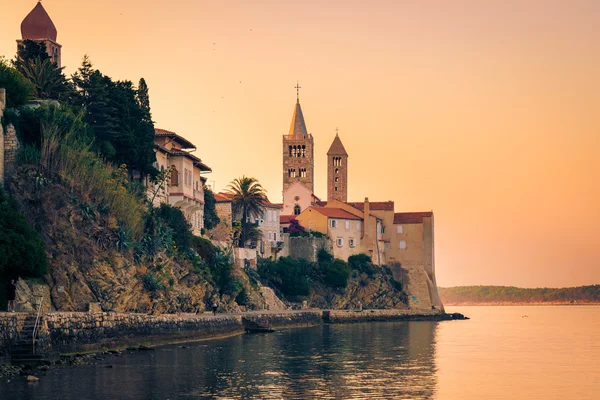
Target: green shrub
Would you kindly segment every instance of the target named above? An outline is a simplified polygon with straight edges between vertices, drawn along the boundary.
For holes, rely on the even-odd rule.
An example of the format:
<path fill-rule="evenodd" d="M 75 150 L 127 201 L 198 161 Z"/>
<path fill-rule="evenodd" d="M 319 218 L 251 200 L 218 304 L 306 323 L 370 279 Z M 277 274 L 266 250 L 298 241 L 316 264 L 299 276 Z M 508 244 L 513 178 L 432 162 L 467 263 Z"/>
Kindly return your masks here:
<path fill-rule="evenodd" d="M 317 258 L 319 265 L 320 263 L 329 262 L 333 262 L 334 258 L 334 256 L 325 249 L 321 248 L 318 252 L 317 254 Z"/>
<path fill-rule="evenodd" d="M 154 292 L 165 289 L 164 285 L 161 283 L 159 279 L 152 274 L 148 273 L 142 277 L 142 282 L 143 286 L 147 291 Z"/>
<path fill-rule="evenodd" d="M 247 302 L 247 292 L 244 286 L 241 286 L 241 289 L 237 296 L 236 295 L 235 301 L 238 305 L 243 306 L 245 306 Z"/>
<path fill-rule="evenodd" d="M 258 264 L 258 273 L 261 278 L 267 281 L 278 289 L 282 293 L 286 296 L 307 296 L 310 291 L 310 276 L 314 267 L 306 260 L 297 260 L 287 257 L 281 257 L 276 261 L 264 260 Z"/>
<path fill-rule="evenodd" d="M 156 210 L 156 216 L 172 230 L 173 239 L 178 248 L 182 249 L 186 249 L 192 246 L 193 235 L 190 229 L 191 226 L 180 209 L 164 203 Z"/>
<path fill-rule="evenodd" d="M 0 88 L 6 88 L 6 95 L 7 107 L 11 108 L 14 107 L 18 107 L 26 103 L 33 95 L 35 91 L 34 85 L 30 82 L 16 69 L 10 66 L 7 61 L 0 57 Z"/>
<path fill-rule="evenodd" d="M 366 273 L 371 278 L 376 272 L 376 267 L 372 264 L 372 260 L 368 255 L 364 254 L 359 254 L 348 257 L 348 264 L 351 269 L 359 271 L 361 273 Z"/>
<path fill-rule="evenodd" d="M 403 291 L 403 287 L 402 283 L 392 278 L 390 281 L 392 285 L 392 287 L 396 290 L 401 292 Z"/>
<path fill-rule="evenodd" d="M 192 247 L 195 252 L 208 264 L 214 263 L 216 256 L 217 250 L 215 246 L 207 239 L 201 237 L 193 236 L 192 241 Z"/>
<path fill-rule="evenodd" d="M 323 280 L 325 284 L 332 287 L 343 288 L 347 287 L 348 280 L 350 273 L 347 263 L 342 260 L 337 259 L 332 262 L 328 263 L 323 263 L 322 268 L 323 276 Z"/>
<path fill-rule="evenodd" d="M 20 164 L 39 164 L 40 160 L 40 150 L 35 145 L 25 144 L 19 148 L 17 155 L 17 162 Z"/>
<path fill-rule="evenodd" d="M 43 277 L 47 273 L 48 263 L 46 256 L 44 243 L 40 237 L 28 224 L 24 216 L 18 212 L 16 204 L 4 194 L 0 187 L 0 278 L 16 278 L 20 277 L 27 278 Z"/>

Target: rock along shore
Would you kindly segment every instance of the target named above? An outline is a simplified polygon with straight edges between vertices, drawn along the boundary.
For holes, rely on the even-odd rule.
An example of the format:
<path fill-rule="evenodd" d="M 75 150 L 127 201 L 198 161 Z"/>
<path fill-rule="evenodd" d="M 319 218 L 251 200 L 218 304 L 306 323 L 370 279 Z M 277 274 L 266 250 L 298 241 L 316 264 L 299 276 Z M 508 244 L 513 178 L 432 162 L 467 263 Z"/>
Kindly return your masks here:
<path fill-rule="evenodd" d="M 313 309 L 290 311 L 258 311 L 235 314 L 183 314 L 153 315 L 129 313 L 117 313 L 61 312 L 45 314 L 41 319 L 38 337 L 38 347 L 42 352 L 69 353 L 96 352 L 133 347 L 178 343 L 216 338 L 240 334 L 248 324 L 266 326 L 276 329 L 319 325 L 325 323 L 350 323 L 380 321 L 400 321 L 464 319 L 462 315 L 446 314 L 438 310 L 425 311 L 421 310 L 322 310 Z M 28 330 L 26 321 L 31 318 L 31 314 L 21 313 L 0 313 L 0 364 L 9 358 L 11 346 L 19 342 Z"/>

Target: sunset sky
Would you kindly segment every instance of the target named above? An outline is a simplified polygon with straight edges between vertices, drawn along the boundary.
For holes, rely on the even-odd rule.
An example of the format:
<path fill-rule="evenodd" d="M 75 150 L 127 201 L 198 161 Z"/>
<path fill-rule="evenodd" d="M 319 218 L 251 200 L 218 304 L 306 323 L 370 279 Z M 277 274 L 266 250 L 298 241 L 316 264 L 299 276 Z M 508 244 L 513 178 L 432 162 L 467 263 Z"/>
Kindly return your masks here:
<path fill-rule="evenodd" d="M 220 190 L 239 175 L 255 176 L 265 186 L 272 201 L 282 201 L 282 135 L 288 131 L 296 96 L 296 80 L 302 86 L 300 98 L 308 130 L 315 136 L 316 195 L 326 198 L 326 152 L 339 126 L 341 139 L 350 156 L 349 200 L 395 201 L 397 211 L 435 211 L 436 269 L 439 286 L 480 284 L 559 287 L 600 283 L 600 0 L 489 0 L 299 1 L 277 0 L 250 1 L 146 0 L 45 0 L 43 4 L 58 28 L 58 42 L 63 45 L 63 64 L 70 76 L 88 53 L 97 69 L 116 79 L 146 80 L 150 88 L 152 112 L 157 127 L 175 131 L 198 145 L 197 153 L 213 170 L 208 182 Z M 5 0 L 0 7 L 0 55 L 13 58 L 22 20 L 35 5 L 36 0 Z"/>

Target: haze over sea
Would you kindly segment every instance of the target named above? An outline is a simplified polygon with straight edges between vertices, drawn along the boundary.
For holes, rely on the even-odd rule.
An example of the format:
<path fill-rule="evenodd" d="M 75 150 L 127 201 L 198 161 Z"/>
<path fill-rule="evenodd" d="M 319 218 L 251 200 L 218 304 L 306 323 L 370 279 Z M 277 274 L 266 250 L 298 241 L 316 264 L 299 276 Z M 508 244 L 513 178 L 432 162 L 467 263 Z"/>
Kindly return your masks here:
<path fill-rule="evenodd" d="M 302 399 L 393 398 L 442 399 L 596 399 L 600 390 L 600 306 L 520 306 L 516 307 L 461 307 L 447 310 L 464 312 L 472 318 L 468 321 L 353 324 L 349 325 L 329 325 L 280 331 L 274 334 L 239 336 L 206 342 L 161 347 L 151 352 L 137 352 L 101 360 L 98 364 L 53 369 L 36 384 L 28 384 L 21 380 L 0 382 L 0 392 L 2 399 L 180 399 L 203 398 L 227 399 L 244 398 Z"/>

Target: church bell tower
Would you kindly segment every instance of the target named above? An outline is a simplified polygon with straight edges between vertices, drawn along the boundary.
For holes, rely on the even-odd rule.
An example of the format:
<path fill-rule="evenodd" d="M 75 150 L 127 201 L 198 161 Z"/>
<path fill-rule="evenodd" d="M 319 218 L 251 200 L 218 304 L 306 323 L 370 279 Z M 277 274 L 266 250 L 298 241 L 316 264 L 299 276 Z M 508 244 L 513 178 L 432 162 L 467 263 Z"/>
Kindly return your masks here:
<path fill-rule="evenodd" d="M 61 51 L 62 47 L 57 41 L 57 30 L 53 22 L 41 3 L 40 0 L 30 13 L 26 16 L 21 25 L 22 40 L 17 40 L 18 46 L 22 46 L 25 40 L 31 40 L 44 45 L 51 60 L 61 68 Z"/>
<path fill-rule="evenodd" d="M 347 202 L 348 184 L 348 155 L 340 139 L 336 128 L 336 136 L 333 141 L 331 146 L 327 153 L 327 166 L 328 170 L 327 193 L 327 201 L 338 200 L 343 202 Z"/>
<path fill-rule="evenodd" d="M 313 136 L 308 133 L 299 101 L 299 92 L 300 86 L 296 84 L 297 94 L 297 101 L 294 111 L 289 132 L 287 135 L 283 135 L 283 192 L 286 193 L 286 189 L 292 184 L 296 182 L 300 182 L 312 192 L 314 192 L 314 143 Z"/>

